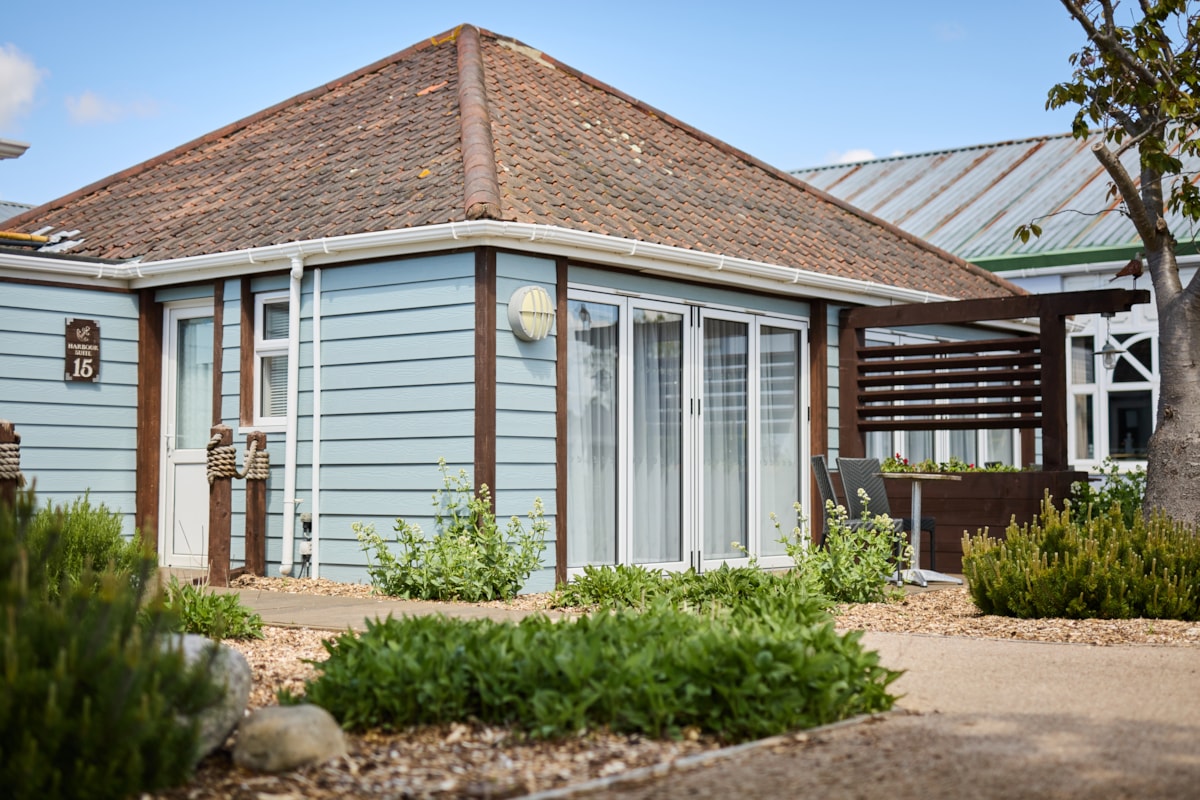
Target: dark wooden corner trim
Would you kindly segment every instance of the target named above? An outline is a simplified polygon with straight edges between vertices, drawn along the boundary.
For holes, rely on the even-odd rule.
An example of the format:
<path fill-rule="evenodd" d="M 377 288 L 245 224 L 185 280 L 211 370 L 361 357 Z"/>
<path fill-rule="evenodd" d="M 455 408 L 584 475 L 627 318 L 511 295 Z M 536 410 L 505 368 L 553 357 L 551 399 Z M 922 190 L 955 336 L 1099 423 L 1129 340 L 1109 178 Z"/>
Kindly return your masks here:
<path fill-rule="evenodd" d="M 225 283 L 224 279 L 214 280 L 213 293 L 213 352 L 211 425 L 217 425 L 222 423 L 222 378 L 224 307 L 224 293 Z"/>
<path fill-rule="evenodd" d="M 568 260 L 560 257 L 556 265 L 556 423 L 556 467 L 555 471 L 556 500 L 555 583 L 567 582 L 568 490 L 567 410 L 568 352 Z"/>
<path fill-rule="evenodd" d="M 240 291 L 240 337 L 239 360 L 239 417 L 241 426 L 252 426 L 254 417 L 253 400 L 254 341 L 254 306 L 251 288 L 251 277 L 242 277 Z"/>
<path fill-rule="evenodd" d="M 828 432 L 829 415 L 828 410 L 828 303 L 822 300 L 812 300 L 810 306 L 809 346 L 810 360 L 809 380 L 810 428 L 810 456 L 828 454 L 829 439 Z M 808 509 L 811 532 L 818 542 L 825 514 L 814 509 Z M 802 474 L 808 473 L 810 477 L 810 499 L 820 497 L 807 459 L 801 465 Z"/>
<path fill-rule="evenodd" d="M 496 471 L 496 395 L 497 315 L 496 254 L 493 248 L 484 247 L 476 249 L 475 264 L 475 409 L 474 444 L 474 474 L 476 487 L 486 484 L 490 488 L 494 507 Z"/>
<path fill-rule="evenodd" d="M 137 419 L 136 455 L 135 526 L 148 546 L 157 552 L 158 540 L 162 385 L 163 313 L 162 305 L 155 302 L 155 289 L 142 289 L 138 295 L 139 317 L 138 322 Z"/>

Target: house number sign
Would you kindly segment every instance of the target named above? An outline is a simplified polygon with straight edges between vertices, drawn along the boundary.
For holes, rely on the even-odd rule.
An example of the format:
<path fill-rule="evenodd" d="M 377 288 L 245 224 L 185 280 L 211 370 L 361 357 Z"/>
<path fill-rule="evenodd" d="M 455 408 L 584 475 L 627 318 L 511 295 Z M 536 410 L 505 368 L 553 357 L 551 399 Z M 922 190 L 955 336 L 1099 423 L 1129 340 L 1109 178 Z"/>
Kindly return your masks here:
<path fill-rule="evenodd" d="M 100 351 L 100 329 L 97 320 L 65 318 L 65 373 L 64 380 L 75 382 L 95 382 L 99 380 L 101 349 Z"/>

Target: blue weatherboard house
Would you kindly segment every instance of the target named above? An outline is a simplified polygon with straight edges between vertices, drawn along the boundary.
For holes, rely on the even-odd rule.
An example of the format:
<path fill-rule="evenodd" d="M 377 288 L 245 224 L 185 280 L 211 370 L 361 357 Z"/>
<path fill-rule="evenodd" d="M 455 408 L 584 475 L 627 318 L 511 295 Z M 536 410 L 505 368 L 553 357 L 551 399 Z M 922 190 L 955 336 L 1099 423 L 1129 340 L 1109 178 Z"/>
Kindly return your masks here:
<path fill-rule="evenodd" d="M 208 549 L 205 449 L 213 423 L 267 434 L 271 461 L 266 552 L 268 574 L 296 574 L 305 514 L 311 515 L 312 574 L 337 580 L 365 581 L 365 560 L 351 527 L 358 520 L 388 531 L 397 515 L 428 525 L 439 457 L 492 488 L 498 515 L 523 515 L 540 496 L 552 523 L 544 567 L 524 588 L 539 591 L 588 563 L 632 563 L 678 568 L 744 561 L 745 546 L 765 564 L 782 563 L 769 512 L 789 521 L 794 500 L 810 505 L 809 455 L 838 453 L 838 316 L 843 308 L 1018 295 L 1022 290 L 511 39 L 464 25 L 18 216 L 0 226 L 25 238 L 0 236 L 0 414 L 22 433 L 22 467 L 45 500 L 68 501 L 84 492 L 120 511 L 156 546 L 163 566 L 203 567 Z M 240 564 L 242 493 L 235 490 L 233 559 Z"/>

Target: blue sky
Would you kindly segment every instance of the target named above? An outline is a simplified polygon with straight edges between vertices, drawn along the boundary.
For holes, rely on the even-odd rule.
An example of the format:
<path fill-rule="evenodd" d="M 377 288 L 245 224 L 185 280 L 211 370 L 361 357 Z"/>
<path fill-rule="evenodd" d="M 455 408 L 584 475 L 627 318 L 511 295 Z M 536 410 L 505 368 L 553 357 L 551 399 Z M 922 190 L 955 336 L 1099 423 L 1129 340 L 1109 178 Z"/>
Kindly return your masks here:
<path fill-rule="evenodd" d="M 884 156 L 1066 132 L 1071 113 L 1044 111 L 1046 90 L 1069 75 L 1068 55 L 1083 43 L 1082 34 L 1055 0 L 916 0 L 680 2 L 473 2 L 358 2 L 139 2 L 12 3 L 0 26 L 0 137 L 30 143 L 25 156 L 0 162 L 0 200 L 43 203 L 464 22 L 513 37 L 782 169 L 794 169 L 836 161 L 850 153 Z"/>

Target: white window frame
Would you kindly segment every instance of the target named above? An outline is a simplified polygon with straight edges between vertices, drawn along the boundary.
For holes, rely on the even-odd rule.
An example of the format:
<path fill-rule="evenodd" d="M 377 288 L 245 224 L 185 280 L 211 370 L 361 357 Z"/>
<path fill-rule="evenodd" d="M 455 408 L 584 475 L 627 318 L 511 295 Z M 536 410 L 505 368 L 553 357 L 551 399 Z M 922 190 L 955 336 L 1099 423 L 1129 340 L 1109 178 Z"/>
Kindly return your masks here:
<path fill-rule="evenodd" d="M 278 432 L 286 429 L 287 413 L 275 416 L 263 415 L 262 375 L 263 361 L 267 358 L 283 356 L 287 358 L 289 349 L 289 338 L 269 339 L 264 337 L 265 317 L 265 306 L 282 304 L 286 307 L 291 298 L 289 292 L 273 292 L 255 295 L 254 333 L 253 400 L 254 407 L 253 424 L 256 429 L 266 432 Z M 289 337 L 297 334 L 289 328 Z"/>

